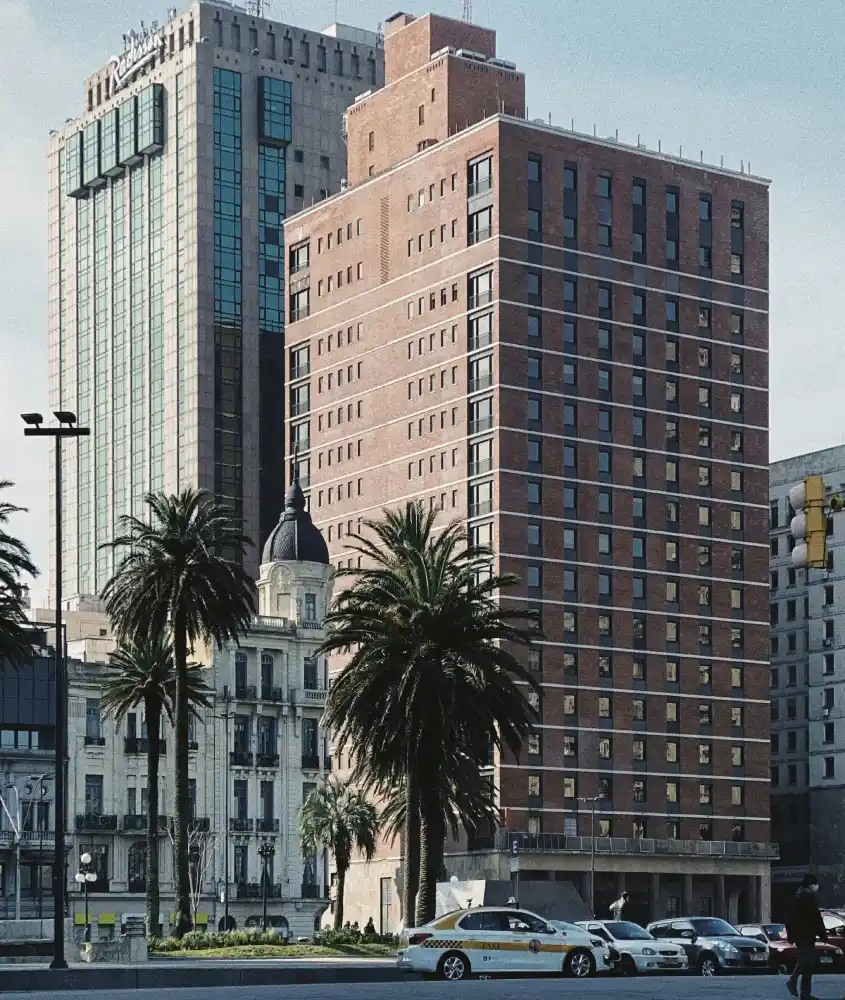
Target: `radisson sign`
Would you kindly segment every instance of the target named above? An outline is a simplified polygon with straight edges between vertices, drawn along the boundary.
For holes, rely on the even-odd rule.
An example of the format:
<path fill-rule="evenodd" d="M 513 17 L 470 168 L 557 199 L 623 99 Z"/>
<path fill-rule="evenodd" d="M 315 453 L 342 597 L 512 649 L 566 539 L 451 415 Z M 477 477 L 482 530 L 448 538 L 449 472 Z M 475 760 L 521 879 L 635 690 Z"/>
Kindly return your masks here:
<path fill-rule="evenodd" d="M 164 27 L 140 35 L 134 31 L 125 36 L 126 47 L 122 55 L 112 57 L 109 61 L 112 77 L 112 92 L 121 89 L 138 70 L 154 59 L 159 49 L 164 43 Z"/>

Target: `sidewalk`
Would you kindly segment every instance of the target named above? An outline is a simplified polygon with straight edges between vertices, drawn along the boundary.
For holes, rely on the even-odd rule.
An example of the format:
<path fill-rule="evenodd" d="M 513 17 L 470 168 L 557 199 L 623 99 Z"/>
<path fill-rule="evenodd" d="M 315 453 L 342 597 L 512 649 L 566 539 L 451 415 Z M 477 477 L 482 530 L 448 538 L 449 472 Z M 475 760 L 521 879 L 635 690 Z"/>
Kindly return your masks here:
<path fill-rule="evenodd" d="M 399 971 L 394 960 L 303 959 L 299 960 L 271 959 L 251 959 L 238 963 L 228 960 L 205 960 L 160 959 L 134 966 L 81 964 L 72 966 L 66 971 L 52 970 L 44 965 L 7 964 L 0 970 L 0 993 L 37 991 L 171 989 L 190 987 L 234 987 L 376 982 L 381 983 L 397 982 L 415 978 Z"/>

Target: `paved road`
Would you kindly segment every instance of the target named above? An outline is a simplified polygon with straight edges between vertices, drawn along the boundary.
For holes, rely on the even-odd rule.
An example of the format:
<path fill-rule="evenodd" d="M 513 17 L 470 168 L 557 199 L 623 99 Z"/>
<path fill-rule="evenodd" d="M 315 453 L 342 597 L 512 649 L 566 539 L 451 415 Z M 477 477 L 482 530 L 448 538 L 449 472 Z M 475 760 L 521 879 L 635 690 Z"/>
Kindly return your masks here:
<path fill-rule="evenodd" d="M 586 981 L 558 980 L 498 980 L 460 984 L 412 982 L 401 984 L 376 984 L 207 989 L 199 990 L 142 990 L 129 992 L 95 991 L 84 993 L 2 993 L 3 1000 L 271 1000 L 448 1000 L 588 1000 L 687 1000 L 772 1000 L 790 1000 L 783 980 L 772 976 L 751 977 L 729 977 L 710 980 L 695 977 L 649 978 L 626 980 L 600 978 Z M 845 977 L 824 976 L 817 979 L 813 991 L 822 1000 L 841 1000 L 845 994 Z"/>

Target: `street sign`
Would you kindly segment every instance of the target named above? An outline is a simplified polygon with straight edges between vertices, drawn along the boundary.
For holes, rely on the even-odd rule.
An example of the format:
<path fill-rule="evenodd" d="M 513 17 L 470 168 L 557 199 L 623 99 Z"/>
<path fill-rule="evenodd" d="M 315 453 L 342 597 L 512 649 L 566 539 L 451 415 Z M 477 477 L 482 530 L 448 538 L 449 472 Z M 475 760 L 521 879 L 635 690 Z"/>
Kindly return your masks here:
<path fill-rule="evenodd" d="M 518 856 L 511 858 L 510 863 L 510 870 L 511 874 L 515 874 L 519 873 L 520 869 L 520 860 Z"/>
<path fill-rule="evenodd" d="M 512 845 L 512 854 L 516 856 L 519 854 L 519 840 L 513 840 Z"/>

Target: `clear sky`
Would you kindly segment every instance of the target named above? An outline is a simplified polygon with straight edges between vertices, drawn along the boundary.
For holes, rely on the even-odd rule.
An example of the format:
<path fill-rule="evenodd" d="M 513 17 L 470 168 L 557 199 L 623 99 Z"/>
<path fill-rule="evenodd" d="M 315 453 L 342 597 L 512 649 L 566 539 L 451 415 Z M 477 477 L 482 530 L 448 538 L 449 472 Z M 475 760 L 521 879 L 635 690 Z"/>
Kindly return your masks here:
<path fill-rule="evenodd" d="M 638 135 L 651 148 L 675 151 L 734 167 L 750 161 L 753 172 L 771 178 L 771 459 L 842 443 L 845 359 L 841 345 L 841 305 L 845 282 L 843 172 L 845 161 L 845 79 L 841 70 L 845 12 L 841 0 L 740 0 L 591 0 L 585 2 L 474 0 L 474 20 L 498 30 L 500 54 L 527 72 L 529 115 L 591 131 L 635 142 Z M 47 445 L 23 438 L 20 412 L 47 409 L 46 358 L 46 142 L 49 129 L 82 111 L 84 78 L 119 48 L 122 34 L 142 21 L 165 20 L 169 0 L 0 0 L 0 476 L 17 484 L 4 496 L 30 508 L 13 523 L 47 571 Z M 272 1 L 266 16 L 317 30 L 336 19 L 371 29 L 398 9 L 461 16 L 462 0 L 407 0 Z"/>

